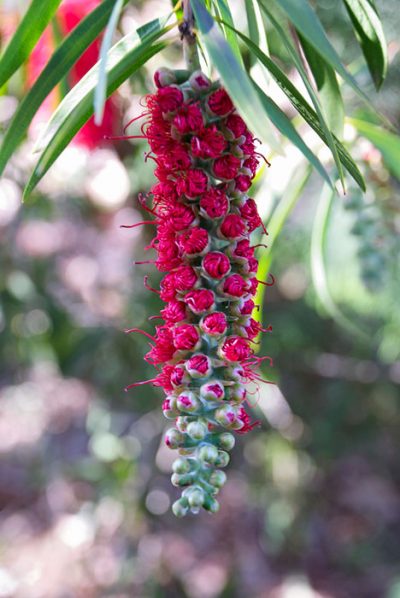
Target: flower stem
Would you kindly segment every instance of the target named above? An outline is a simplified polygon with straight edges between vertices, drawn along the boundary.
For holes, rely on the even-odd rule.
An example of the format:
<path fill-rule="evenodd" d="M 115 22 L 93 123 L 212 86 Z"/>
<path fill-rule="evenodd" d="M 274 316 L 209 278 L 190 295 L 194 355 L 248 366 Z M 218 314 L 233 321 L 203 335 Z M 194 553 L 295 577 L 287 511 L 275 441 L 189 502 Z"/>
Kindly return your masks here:
<path fill-rule="evenodd" d="M 183 21 L 180 26 L 181 38 L 183 42 L 183 49 L 185 62 L 188 70 L 192 72 L 200 69 L 200 64 L 197 46 L 196 36 L 193 30 L 194 28 L 194 17 L 191 5 L 189 0 L 183 0 Z"/>

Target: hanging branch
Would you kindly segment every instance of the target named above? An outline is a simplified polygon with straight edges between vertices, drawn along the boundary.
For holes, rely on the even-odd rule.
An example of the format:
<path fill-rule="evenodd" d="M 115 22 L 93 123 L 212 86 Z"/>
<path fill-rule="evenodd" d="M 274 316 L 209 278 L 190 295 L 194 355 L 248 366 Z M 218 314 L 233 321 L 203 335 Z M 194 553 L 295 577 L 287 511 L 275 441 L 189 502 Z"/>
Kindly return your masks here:
<path fill-rule="evenodd" d="M 198 56 L 196 35 L 194 32 L 194 28 L 195 22 L 190 0 L 183 0 L 183 20 L 179 27 L 179 29 L 183 43 L 183 50 L 185 62 L 187 67 L 190 72 L 200 69 L 199 54 Z"/>

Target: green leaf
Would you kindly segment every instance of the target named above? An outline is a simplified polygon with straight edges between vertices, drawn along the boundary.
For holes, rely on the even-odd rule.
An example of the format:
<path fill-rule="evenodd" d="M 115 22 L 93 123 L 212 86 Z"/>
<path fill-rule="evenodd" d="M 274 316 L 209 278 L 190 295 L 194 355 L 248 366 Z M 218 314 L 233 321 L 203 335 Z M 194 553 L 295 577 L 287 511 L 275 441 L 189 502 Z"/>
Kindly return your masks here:
<path fill-rule="evenodd" d="M 24 199 L 28 196 L 69 142 L 93 113 L 93 96 L 98 77 L 99 64 L 97 63 L 77 84 L 59 106 L 49 122 L 40 142 L 41 155 L 24 192 Z M 167 46 L 169 42 L 165 41 L 154 42 L 173 26 L 161 28 L 160 19 L 156 19 L 147 25 L 124 37 L 109 51 L 107 63 L 107 96 L 111 94 L 118 86 L 143 65 L 149 59 Z"/>
<path fill-rule="evenodd" d="M 317 95 L 309 80 L 306 72 L 301 61 L 292 44 L 281 26 L 266 6 L 261 1 L 261 7 L 273 25 L 283 42 L 305 85 L 314 106 L 320 124 L 323 130 L 329 147 L 332 153 L 338 172 L 339 177 L 342 184 L 343 190 L 345 190 L 343 171 L 333 137 L 325 118 L 324 112 L 321 106 Z"/>
<path fill-rule="evenodd" d="M 339 138 L 343 136 L 344 118 L 345 114 L 343 101 L 335 71 L 314 49 L 307 41 L 304 37 L 299 34 L 299 38 L 304 54 L 314 78 L 324 110 L 328 126 Z"/>
<path fill-rule="evenodd" d="M 383 159 L 389 169 L 395 177 L 400 180 L 400 137 L 368 122 L 355 119 L 349 119 L 349 121 L 358 131 L 361 135 L 365 137 L 382 153 Z"/>
<path fill-rule="evenodd" d="M 99 34 L 107 22 L 113 8 L 114 0 L 104 0 L 97 8 L 82 20 L 64 40 L 54 53 L 34 84 L 21 101 L 5 134 L 0 150 L 0 176 L 3 171 L 10 157 L 24 137 L 35 114 L 44 100 L 52 90 L 65 76 L 73 65 L 80 57 L 85 50 Z"/>
<path fill-rule="evenodd" d="M 256 0 L 245 0 L 245 5 L 248 25 L 249 35 L 250 39 L 257 45 L 266 53 L 268 54 L 268 46 L 266 34 L 264 25 L 260 9 Z"/>
<path fill-rule="evenodd" d="M 339 309 L 332 296 L 329 287 L 325 261 L 325 257 L 330 216 L 333 204 L 334 193 L 325 185 L 317 207 L 313 226 L 311 244 L 311 273 L 314 286 L 318 298 L 325 312 L 329 315 L 351 335 L 356 336 L 365 341 L 369 341 L 369 336 L 362 330 Z"/>
<path fill-rule="evenodd" d="M 366 60 L 373 81 L 377 90 L 380 88 L 386 76 L 388 62 L 387 53 L 387 45 L 382 25 L 374 4 L 371 0 L 343 0 L 346 8 L 351 20 L 362 51 Z"/>
<path fill-rule="evenodd" d="M 103 118 L 106 95 L 107 78 L 106 74 L 107 60 L 107 55 L 112 43 L 113 38 L 124 3 L 123 0 L 116 0 L 110 17 L 106 29 L 102 42 L 100 50 L 99 63 L 99 77 L 94 96 L 94 120 L 96 125 L 100 125 Z"/>
<path fill-rule="evenodd" d="M 272 122 L 282 134 L 292 142 L 303 154 L 307 159 L 316 169 L 329 186 L 332 188 L 332 183 L 328 174 L 318 158 L 313 153 L 304 142 L 287 116 L 269 96 L 265 94 L 261 88 L 254 83 L 265 110 L 269 116 Z"/>
<path fill-rule="evenodd" d="M 0 89 L 29 56 L 36 43 L 44 30 L 51 20 L 62 0 L 33 0 L 13 36 L 4 51 L 0 59 Z"/>
<path fill-rule="evenodd" d="M 234 23 L 232 15 L 228 4 L 226 0 L 215 0 L 215 5 L 216 5 L 218 14 L 221 19 L 231 25 L 231 28 L 225 28 L 224 30 L 225 36 L 233 52 L 241 66 L 243 67 L 243 61 L 236 35 L 233 29 Z"/>
<path fill-rule="evenodd" d="M 269 49 L 263 18 L 257 0 L 245 0 L 245 4 L 249 35 L 250 39 L 266 54 L 269 55 Z M 270 82 L 269 73 L 259 65 L 256 58 L 252 55 L 250 55 L 251 63 L 253 66 L 255 63 L 260 70 L 260 74 L 265 82 L 264 87 L 265 91 L 267 89 Z"/>
<path fill-rule="evenodd" d="M 359 87 L 356 81 L 343 65 L 339 56 L 327 37 L 314 9 L 312 9 L 307 0 L 276 0 L 294 26 L 302 35 L 314 48 L 337 72 L 356 92 L 369 105 L 371 105 L 369 98 Z"/>
<path fill-rule="evenodd" d="M 262 104 L 247 74 L 240 65 L 218 26 L 200 0 L 190 0 L 196 21 L 196 25 L 212 62 L 217 69 L 228 92 L 238 111 L 243 117 L 252 132 L 256 134 L 268 143 L 270 147 L 280 153 L 280 147 L 276 139 L 269 120 L 266 115 Z"/>
<path fill-rule="evenodd" d="M 299 113 L 304 119 L 328 146 L 326 135 L 319 122 L 317 115 L 295 86 L 291 82 L 280 68 L 266 55 L 245 35 L 237 31 L 237 33 L 243 40 L 260 61 L 269 71 L 279 86 Z M 345 147 L 333 134 L 333 139 L 341 162 L 346 169 L 364 192 L 366 189 L 365 182 L 361 173 Z"/>
<path fill-rule="evenodd" d="M 290 183 L 272 212 L 266 224 L 268 231 L 268 251 L 264 251 L 260 258 L 257 273 L 257 278 L 262 281 L 267 282 L 270 271 L 273 255 L 273 248 L 288 217 L 302 194 L 311 174 L 311 169 L 308 165 L 304 170 L 298 172 Z M 264 299 L 267 287 L 259 283 L 255 299 L 255 304 L 260 306 L 258 311 L 254 312 L 254 318 L 261 323 L 263 322 L 263 313 Z M 260 340 L 257 337 L 256 341 Z"/>

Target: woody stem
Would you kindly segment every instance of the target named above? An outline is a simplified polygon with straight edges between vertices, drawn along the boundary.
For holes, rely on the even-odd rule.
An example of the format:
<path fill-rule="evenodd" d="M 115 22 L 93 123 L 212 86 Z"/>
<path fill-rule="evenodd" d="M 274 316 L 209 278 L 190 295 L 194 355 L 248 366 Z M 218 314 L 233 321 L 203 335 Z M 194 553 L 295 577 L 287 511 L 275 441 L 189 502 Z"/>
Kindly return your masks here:
<path fill-rule="evenodd" d="M 199 57 L 197 47 L 196 36 L 194 32 L 194 17 L 191 5 L 189 0 L 183 0 L 183 20 L 179 28 L 181 33 L 181 38 L 183 42 L 183 47 L 184 57 L 187 68 L 190 72 L 200 69 Z"/>

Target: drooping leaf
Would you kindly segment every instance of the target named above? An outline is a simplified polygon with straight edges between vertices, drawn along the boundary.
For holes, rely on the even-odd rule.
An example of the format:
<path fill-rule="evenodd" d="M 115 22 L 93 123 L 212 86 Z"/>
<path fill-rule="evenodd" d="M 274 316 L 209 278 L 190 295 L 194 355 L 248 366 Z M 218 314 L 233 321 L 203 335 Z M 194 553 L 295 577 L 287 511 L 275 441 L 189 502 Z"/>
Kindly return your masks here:
<path fill-rule="evenodd" d="M 348 121 L 357 129 L 359 133 L 365 137 L 382 153 L 383 159 L 392 174 L 400 180 L 400 136 L 394 134 L 366 121 L 351 119 Z"/>
<path fill-rule="evenodd" d="M 99 60 L 99 77 L 94 96 L 94 116 L 95 124 L 100 125 L 103 119 L 104 109 L 106 98 L 106 87 L 107 83 L 106 78 L 107 55 L 112 43 L 113 38 L 124 3 L 123 0 L 116 0 L 108 22 L 101 46 Z"/>
<path fill-rule="evenodd" d="M 375 6 L 371 0 L 343 0 L 346 8 L 351 20 L 374 83 L 377 90 L 381 87 L 386 75 L 388 62 L 387 53 L 387 45 L 382 25 Z"/>
<path fill-rule="evenodd" d="M 238 111 L 243 117 L 252 131 L 263 139 L 274 150 L 280 152 L 280 148 L 262 104 L 246 72 L 239 63 L 217 24 L 200 0 L 191 0 L 192 6 L 200 36 L 209 55 Z"/>
<path fill-rule="evenodd" d="M 271 120 L 278 130 L 300 150 L 306 158 L 316 169 L 328 185 L 332 188 L 332 183 L 328 174 L 318 158 L 313 153 L 304 142 L 287 116 L 271 98 L 256 84 L 255 85 L 262 103 Z"/>
<path fill-rule="evenodd" d="M 310 176 L 312 170 L 308 165 L 303 171 L 296 173 L 295 178 L 290 183 L 265 223 L 268 231 L 268 251 L 264 251 L 260 258 L 257 273 L 257 278 L 263 282 L 267 282 L 270 271 L 273 255 L 273 248 L 276 243 L 284 224 L 297 202 L 300 198 Z M 258 311 L 254 311 L 254 318 L 261 323 L 263 322 L 263 311 L 264 299 L 267 287 L 259 283 L 255 299 L 255 304 L 260 306 Z"/>
<path fill-rule="evenodd" d="M 230 8 L 227 0 L 215 0 L 215 4 L 220 18 L 228 23 L 234 28 L 234 23 Z M 243 61 L 236 35 L 232 28 L 225 28 L 225 35 L 229 44 L 239 63 L 243 66 Z"/>
<path fill-rule="evenodd" d="M 324 59 L 328 62 L 333 69 L 345 80 L 368 105 L 371 104 L 369 98 L 359 87 L 355 79 L 342 64 L 339 56 L 329 40 L 321 23 L 315 11 L 310 5 L 307 0 L 276 0 L 278 4 L 286 14 L 295 27 L 320 55 Z"/>
<path fill-rule="evenodd" d="M 264 3 L 261 4 L 262 9 L 270 20 L 281 39 L 300 75 L 313 103 L 320 125 L 323 130 L 329 147 L 335 162 L 343 189 L 345 190 L 344 178 L 342 166 L 339 157 L 334 141 L 332 133 L 326 121 L 324 112 L 317 95 L 309 80 L 301 60 L 284 30 Z"/>
<path fill-rule="evenodd" d="M 245 4 L 248 28 L 250 38 L 265 54 L 269 55 L 269 50 L 266 32 L 260 8 L 256 0 L 245 0 Z M 262 68 L 255 57 L 251 54 L 251 64 L 253 65 L 253 69 L 256 68 L 260 69 L 260 74 L 265 82 L 264 89 L 266 91 L 270 82 L 268 71 Z"/>
<path fill-rule="evenodd" d="M 313 226 L 311 242 L 311 274 L 314 287 L 321 305 L 326 314 L 330 316 L 350 334 L 359 338 L 365 341 L 369 341 L 369 336 L 355 323 L 351 320 L 343 313 L 335 302 L 330 291 L 325 261 L 325 257 L 329 224 L 334 195 L 328 187 L 324 186 L 317 208 Z"/>
<path fill-rule="evenodd" d="M 120 67 L 126 68 L 126 55 L 132 52 L 140 56 L 141 52 L 146 50 L 151 44 L 165 33 L 170 27 L 166 28 L 166 22 L 169 17 L 157 18 L 138 28 L 138 30 L 127 35 L 111 48 L 108 54 L 107 65 L 107 75 L 112 77 L 112 73 L 119 71 Z M 88 94 L 93 94 L 98 78 L 99 63 L 96 64 L 74 87 L 57 108 L 37 141 L 35 145 L 34 152 L 41 151 L 46 148 L 59 127 L 67 120 L 70 114 Z"/>
<path fill-rule="evenodd" d="M 66 75 L 85 50 L 99 34 L 106 24 L 113 8 L 114 0 L 105 0 L 81 21 L 63 41 L 54 53 L 34 84 L 21 101 L 6 131 L 0 150 L 0 176 L 3 171 L 9 159 L 25 135 L 34 116 L 44 100 L 52 90 Z"/>
<path fill-rule="evenodd" d="M 299 35 L 299 39 L 304 52 L 304 54 L 314 78 L 324 110 L 328 126 L 339 138 L 342 137 L 344 124 L 344 106 L 343 101 L 335 71 L 314 49 L 303 36 Z"/>
<path fill-rule="evenodd" d="M 51 20 L 62 0 L 32 0 L 23 18 L 13 36 L 6 47 L 0 59 L 0 89 L 14 73 L 25 61 L 29 56 L 36 43 L 46 27 Z"/>
<path fill-rule="evenodd" d="M 53 115 L 41 139 L 41 154 L 24 192 L 24 199 L 28 196 L 73 137 L 93 113 L 93 99 L 94 91 L 98 78 L 98 62 L 70 92 Z M 161 28 L 160 18 L 145 27 L 145 33 L 143 28 L 126 36 L 115 45 L 109 52 L 107 63 L 107 97 L 124 81 L 153 56 L 167 46 L 169 41 L 155 41 L 173 26 Z"/>
<path fill-rule="evenodd" d="M 237 33 L 243 40 L 254 54 L 268 70 L 297 111 L 327 145 L 327 141 L 325 133 L 320 124 L 317 115 L 307 101 L 298 90 L 281 69 L 276 65 L 274 61 L 265 54 L 245 35 L 238 31 Z M 333 135 L 334 143 L 338 153 L 341 162 L 346 169 L 364 192 L 366 189 L 365 182 L 361 173 L 347 150 L 341 142 Z"/>

